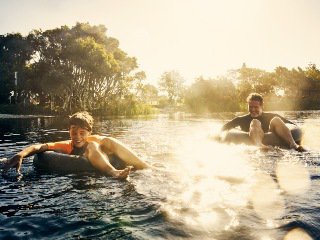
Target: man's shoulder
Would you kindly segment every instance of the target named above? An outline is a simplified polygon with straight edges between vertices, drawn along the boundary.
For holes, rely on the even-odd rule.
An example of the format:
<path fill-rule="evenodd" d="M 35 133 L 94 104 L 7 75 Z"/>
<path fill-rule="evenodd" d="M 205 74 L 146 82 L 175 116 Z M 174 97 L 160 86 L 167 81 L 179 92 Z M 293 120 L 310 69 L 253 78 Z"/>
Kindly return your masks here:
<path fill-rule="evenodd" d="M 235 123 L 239 123 L 245 121 L 251 120 L 251 118 L 250 114 L 243 114 L 245 115 L 241 115 L 237 116 L 230 121 L 231 122 Z"/>
<path fill-rule="evenodd" d="M 268 117 L 271 116 L 272 117 L 277 116 L 281 116 L 279 114 L 270 112 L 264 112 L 263 111 L 262 116 Z"/>
<path fill-rule="evenodd" d="M 245 115 L 241 115 L 235 118 L 241 119 L 244 119 L 251 118 L 251 115 L 249 114 L 243 114 Z"/>
<path fill-rule="evenodd" d="M 275 115 L 277 113 L 268 112 L 264 112 L 263 110 L 262 114 L 265 115 Z"/>

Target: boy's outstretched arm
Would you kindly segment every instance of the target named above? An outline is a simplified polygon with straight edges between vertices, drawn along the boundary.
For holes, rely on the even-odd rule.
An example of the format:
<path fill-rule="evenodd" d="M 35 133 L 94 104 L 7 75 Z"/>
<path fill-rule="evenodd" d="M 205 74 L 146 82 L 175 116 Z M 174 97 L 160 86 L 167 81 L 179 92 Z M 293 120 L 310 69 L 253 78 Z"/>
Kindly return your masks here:
<path fill-rule="evenodd" d="M 142 169 L 150 167 L 149 165 L 139 158 L 135 152 L 123 143 L 116 139 L 115 138 L 96 135 L 92 135 L 87 138 L 87 141 L 95 141 L 99 143 L 103 151 L 108 154 L 114 154 L 117 156 L 129 166 L 133 166 L 136 169 Z"/>
<path fill-rule="evenodd" d="M 23 158 L 31 156 L 37 153 L 43 152 L 47 150 L 48 150 L 47 144 L 36 144 L 25 148 L 21 151 L 15 155 L 10 159 L 6 162 L 2 168 L 6 171 L 11 168 L 15 167 L 17 172 L 21 173 L 20 172 L 20 168 L 23 160 Z"/>

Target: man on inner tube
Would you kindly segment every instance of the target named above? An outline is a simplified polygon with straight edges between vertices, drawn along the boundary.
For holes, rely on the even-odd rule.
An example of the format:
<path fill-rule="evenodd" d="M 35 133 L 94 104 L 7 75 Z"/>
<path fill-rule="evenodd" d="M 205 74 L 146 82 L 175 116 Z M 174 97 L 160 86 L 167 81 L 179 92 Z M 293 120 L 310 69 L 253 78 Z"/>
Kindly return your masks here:
<path fill-rule="evenodd" d="M 84 111 L 85 112 L 78 112 L 72 115 L 69 120 L 69 132 L 71 140 L 32 145 L 24 149 L 8 160 L 4 167 L 5 170 L 15 167 L 19 173 L 23 158 L 42 152 L 49 150 L 67 154 L 80 155 L 86 157 L 94 167 L 101 172 L 119 179 L 125 179 L 129 174 L 132 167 L 127 167 L 121 170 L 118 170 L 113 167 L 109 161 L 108 155 L 112 153 L 116 155 L 129 166 L 130 165 L 137 169 L 142 169 L 148 167 L 148 165 L 140 159 L 135 153 L 122 143 L 114 138 L 96 135 L 92 135 L 93 119 L 89 113 Z"/>
<path fill-rule="evenodd" d="M 254 144 L 263 148 L 269 148 L 262 143 L 264 133 L 273 132 L 281 138 L 286 141 L 289 147 L 301 152 L 306 151 L 302 146 L 297 144 L 294 140 L 292 136 L 291 132 L 285 123 L 294 123 L 277 114 L 271 113 L 263 112 L 263 98 L 260 94 L 256 93 L 251 93 L 247 98 L 249 114 L 237 117 L 233 119 L 227 123 L 222 127 L 222 131 L 226 131 L 239 126 L 242 131 L 248 132 L 250 137 Z"/>

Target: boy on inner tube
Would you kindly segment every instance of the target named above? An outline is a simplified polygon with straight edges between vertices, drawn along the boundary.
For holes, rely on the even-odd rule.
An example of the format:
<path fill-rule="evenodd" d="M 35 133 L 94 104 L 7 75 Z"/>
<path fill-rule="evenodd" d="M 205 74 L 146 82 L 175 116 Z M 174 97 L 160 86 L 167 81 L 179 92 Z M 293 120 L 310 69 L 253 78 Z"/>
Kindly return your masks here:
<path fill-rule="evenodd" d="M 87 158 L 93 166 L 101 172 L 116 178 L 119 179 L 125 179 L 129 174 L 132 166 L 136 169 L 142 169 L 149 166 L 144 162 L 131 150 L 122 143 L 115 139 L 114 138 L 96 135 L 91 135 L 93 124 L 93 117 L 88 112 L 82 111 L 84 112 L 78 112 L 72 115 L 69 120 L 69 132 L 71 140 L 32 145 L 22 150 L 5 163 L 4 168 L 6 170 L 15 167 L 18 172 L 20 172 L 20 168 L 23 160 L 23 158 L 31 156 L 35 154 L 49 150 L 67 154 L 79 155 Z M 121 170 L 115 169 L 109 162 L 108 154 L 115 154 L 128 165 L 132 165 Z"/>
<path fill-rule="evenodd" d="M 254 144 L 264 149 L 268 149 L 268 146 L 265 146 L 262 142 L 265 133 L 269 132 L 273 132 L 286 142 L 290 148 L 300 152 L 306 151 L 304 147 L 296 143 L 293 138 L 291 132 L 285 123 L 289 123 L 294 124 L 292 122 L 277 114 L 271 113 L 263 112 L 263 98 L 260 94 L 256 93 L 250 93 L 247 99 L 249 114 L 237 117 L 233 119 L 227 123 L 222 127 L 222 131 L 226 131 L 239 126 L 243 132 L 248 132 L 249 136 Z"/>

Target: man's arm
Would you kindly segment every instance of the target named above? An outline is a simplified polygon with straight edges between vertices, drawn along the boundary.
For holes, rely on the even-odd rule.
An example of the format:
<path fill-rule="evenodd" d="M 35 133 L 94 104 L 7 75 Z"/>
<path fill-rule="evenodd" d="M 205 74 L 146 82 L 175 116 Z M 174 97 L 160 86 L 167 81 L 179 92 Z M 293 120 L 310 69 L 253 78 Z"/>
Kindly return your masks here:
<path fill-rule="evenodd" d="M 34 144 L 36 145 L 32 145 L 24 149 L 15 155 L 9 160 L 4 164 L 3 169 L 6 171 L 11 168 L 15 167 L 17 172 L 20 172 L 20 168 L 23 160 L 26 156 L 27 157 L 34 155 L 34 154 L 46 151 L 48 149 L 47 144 Z"/>
<path fill-rule="evenodd" d="M 135 152 L 123 143 L 116 139 L 115 138 L 96 135 L 92 135 L 87 138 L 87 142 L 93 141 L 97 142 L 100 144 L 101 148 L 105 153 L 110 154 L 114 154 L 117 156 L 129 166 L 130 165 L 134 167 L 136 169 L 142 169 L 147 168 L 150 166 L 149 165 L 139 158 Z"/>
<path fill-rule="evenodd" d="M 224 141 L 225 137 L 226 137 L 227 131 L 238 126 L 239 126 L 239 121 L 238 117 L 237 117 L 233 119 L 228 122 L 222 126 L 221 130 L 216 134 L 212 136 L 211 135 L 211 139 L 215 140 L 216 141 Z"/>
<path fill-rule="evenodd" d="M 235 118 L 223 125 L 222 129 L 221 129 L 222 131 L 226 131 L 236 127 L 239 126 L 239 118 L 237 117 Z"/>

